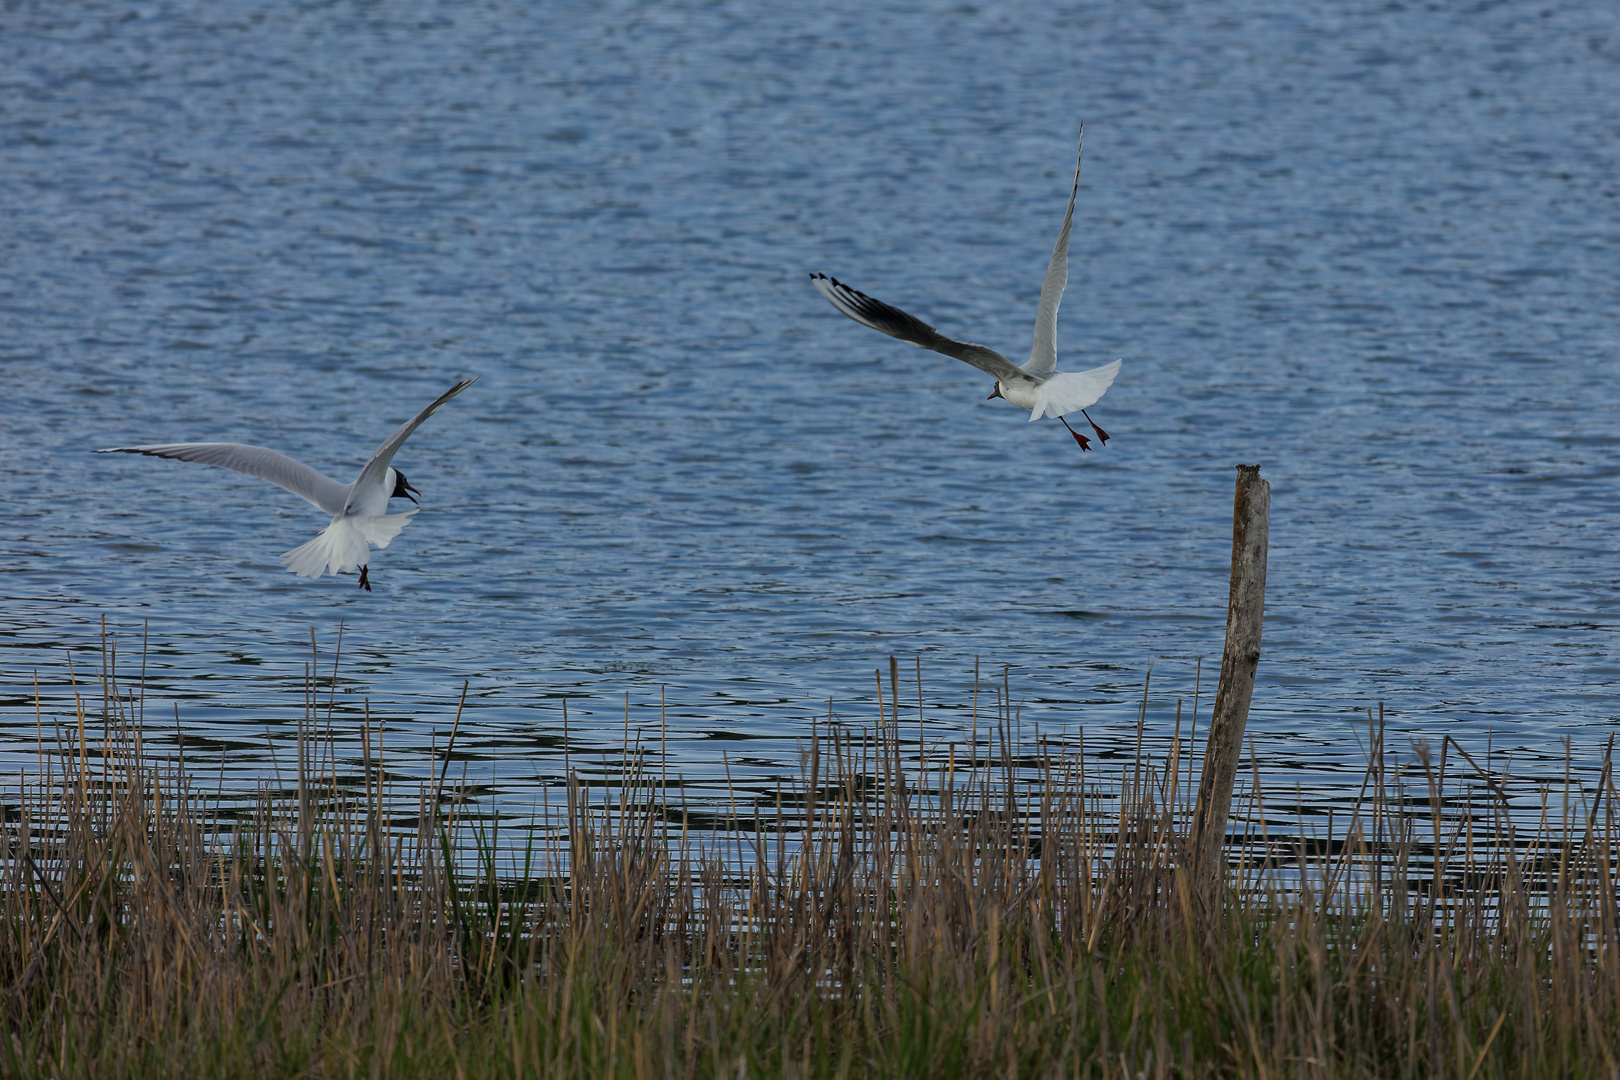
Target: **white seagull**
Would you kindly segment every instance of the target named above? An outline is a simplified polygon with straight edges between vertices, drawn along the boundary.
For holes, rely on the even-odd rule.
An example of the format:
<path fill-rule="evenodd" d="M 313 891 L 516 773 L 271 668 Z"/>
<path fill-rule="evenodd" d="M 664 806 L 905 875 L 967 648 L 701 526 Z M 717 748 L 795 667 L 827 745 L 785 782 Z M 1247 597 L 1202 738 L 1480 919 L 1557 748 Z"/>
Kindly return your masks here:
<path fill-rule="evenodd" d="M 987 346 L 947 338 L 915 317 L 817 272 L 809 274 L 816 288 L 841 312 L 859 323 L 910 344 L 962 360 L 997 379 L 989 398 L 1001 397 L 1017 407 L 1031 409 L 1030 422 L 1043 416 L 1061 419 L 1083 451 L 1090 449 L 1090 440 L 1063 421 L 1064 414 L 1079 410 L 1104 445 L 1110 438 L 1084 411 L 1102 397 L 1114 380 L 1122 364 L 1120 360 L 1082 372 L 1056 371 L 1056 317 L 1067 279 L 1069 238 L 1080 171 L 1078 151 L 1076 173 L 1066 214 L 1042 286 L 1030 360 L 1020 367 Z"/>
<path fill-rule="evenodd" d="M 476 376 L 461 381 L 401 426 L 372 453 L 353 484 L 344 485 L 291 458 L 269 448 L 231 443 L 179 443 L 107 448 L 96 453 L 127 453 L 214 465 L 264 479 L 299 496 L 333 517 L 329 525 L 310 541 L 281 555 L 281 560 L 294 574 L 314 579 L 327 572 L 338 574 L 360 569 L 359 586 L 371 592 L 368 572 L 370 547 L 386 548 L 420 507 L 398 514 L 387 514 L 389 500 L 400 496 L 416 503 L 419 492 L 389 463 L 406 439 L 431 415 L 477 380 Z"/>

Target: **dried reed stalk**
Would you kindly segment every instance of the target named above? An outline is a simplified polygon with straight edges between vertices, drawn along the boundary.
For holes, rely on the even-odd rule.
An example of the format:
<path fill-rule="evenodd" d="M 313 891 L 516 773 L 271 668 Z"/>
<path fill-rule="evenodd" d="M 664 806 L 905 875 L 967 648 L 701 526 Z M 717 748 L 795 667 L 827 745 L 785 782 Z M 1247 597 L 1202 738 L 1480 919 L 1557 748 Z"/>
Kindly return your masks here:
<path fill-rule="evenodd" d="M 631 745 L 616 784 L 592 787 L 571 774 L 558 818 L 538 821 L 525 845 L 500 844 L 492 823 L 458 809 L 463 797 L 440 777 L 418 792 L 407 824 L 366 739 L 364 784 L 339 785 L 330 722 L 322 736 L 311 675 L 296 782 L 232 813 L 182 767 L 146 751 L 134 696 L 118 687 L 107 663 L 100 744 L 89 745 L 81 712 L 72 738 L 7 793 L 0 898 L 0 1075 L 19 1076 L 1239 1076 L 1384 1077 L 1615 1076 L 1620 1045 L 1614 782 L 1606 760 L 1597 787 L 1546 788 L 1533 820 L 1509 806 L 1508 777 L 1485 776 L 1459 748 L 1394 772 L 1374 721 L 1366 784 L 1342 833 L 1272 837 L 1244 851 L 1208 948 L 1200 941 L 1186 866 L 1180 739 L 1161 763 L 1141 754 L 1110 777 L 1070 748 L 1017 744 L 1015 710 L 1003 692 L 986 743 L 930 751 L 901 742 L 897 669 L 876 727 L 815 726 L 797 784 L 719 808 L 671 806 L 664 772 Z M 1246 819 L 1265 821 L 1257 783 Z"/>

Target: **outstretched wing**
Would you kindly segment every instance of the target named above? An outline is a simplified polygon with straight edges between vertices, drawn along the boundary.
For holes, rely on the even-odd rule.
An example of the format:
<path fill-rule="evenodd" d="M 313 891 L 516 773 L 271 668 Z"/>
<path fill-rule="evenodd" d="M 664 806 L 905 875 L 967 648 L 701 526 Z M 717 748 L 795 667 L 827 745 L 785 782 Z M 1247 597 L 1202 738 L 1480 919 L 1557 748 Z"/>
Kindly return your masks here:
<path fill-rule="evenodd" d="M 100 453 L 129 453 L 218 466 L 266 480 L 305 499 L 319 509 L 334 515 L 342 511 L 348 498 L 350 487 L 331 479 L 312 468 L 276 451 L 263 447 L 229 443 L 179 443 L 110 448 L 96 451 Z"/>
<path fill-rule="evenodd" d="M 1070 233 L 1080 173 L 1080 161 L 1083 148 L 1083 128 L 1082 124 L 1080 148 L 1077 152 L 1077 163 L 1071 195 L 1061 229 L 1052 254 L 1044 280 L 1039 303 L 1030 360 L 1021 369 L 1029 374 L 1046 375 L 1055 370 L 1057 360 L 1056 339 L 1056 318 L 1067 280 Z"/>
<path fill-rule="evenodd" d="M 355 483 L 348 491 L 358 493 L 367 491 L 371 485 L 380 484 L 394 456 L 402 444 L 417 428 L 446 403 L 477 380 L 475 376 L 459 382 L 391 434 L 373 453 L 366 463 Z M 347 497 L 339 511 L 347 513 L 349 509 Z"/>
<path fill-rule="evenodd" d="M 916 346 L 938 352 L 963 361 L 1002 381 L 1040 382 L 1041 378 L 1026 373 L 1001 354 L 984 346 L 945 337 L 917 318 L 819 273 L 811 273 L 810 277 L 818 291 L 846 316 L 868 327 Z"/>

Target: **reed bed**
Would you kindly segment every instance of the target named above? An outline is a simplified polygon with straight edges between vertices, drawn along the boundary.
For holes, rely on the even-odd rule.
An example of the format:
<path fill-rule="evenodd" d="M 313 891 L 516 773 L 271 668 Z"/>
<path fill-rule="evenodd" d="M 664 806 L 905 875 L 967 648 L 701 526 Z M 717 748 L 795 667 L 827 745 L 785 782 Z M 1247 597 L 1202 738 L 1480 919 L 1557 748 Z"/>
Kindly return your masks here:
<path fill-rule="evenodd" d="M 686 807 L 632 745 L 613 784 L 569 778 L 564 796 L 515 843 L 472 810 L 442 769 L 403 806 L 366 748 L 360 783 L 343 783 L 320 749 L 317 695 L 307 694 L 295 788 L 229 804 L 174 759 L 147 753 L 133 700 L 104 685 L 100 718 L 80 707 L 64 743 L 7 789 L 0 901 L 0 1076 L 11 1077 L 1245 1077 L 1614 1077 L 1620 1074 L 1620 955 L 1617 951 L 1614 782 L 1605 757 L 1597 783 L 1548 793 L 1533 820 L 1511 810 L 1502 783 L 1448 744 L 1392 776 L 1375 722 L 1362 799 L 1329 836 L 1249 830 L 1217 908 L 1203 911 L 1183 865 L 1187 754 L 1178 737 L 1167 756 L 1100 766 L 1072 747 L 1018 745 L 1008 712 L 986 719 L 989 739 L 933 756 L 904 754 L 894 693 L 871 728 L 819 724 L 803 748 L 797 781 L 772 794 Z M 1250 786 L 1247 820 L 1265 821 L 1257 786 Z"/>

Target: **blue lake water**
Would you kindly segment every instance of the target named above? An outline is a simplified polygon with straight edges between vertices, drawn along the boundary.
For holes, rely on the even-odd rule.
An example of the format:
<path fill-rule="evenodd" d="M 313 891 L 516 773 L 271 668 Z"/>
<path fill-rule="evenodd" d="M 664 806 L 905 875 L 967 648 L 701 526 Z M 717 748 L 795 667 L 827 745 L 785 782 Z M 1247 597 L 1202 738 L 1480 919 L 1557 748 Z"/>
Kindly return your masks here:
<path fill-rule="evenodd" d="M 46 736 L 72 713 L 67 668 L 97 670 L 103 616 L 132 678 L 147 634 L 145 712 L 243 780 L 285 768 L 314 628 L 325 680 L 342 621 L 336 728 L 346 738 L 368 699 L 406 773 L 445 735 L 464 679 L 469 770 L 516 803 L 559 772 L 565 697 L 575 755 L 620 745 L 626 696 L 641 738 L 668 738 L 672 772 L 768 779 L 793 768 L 811 714 L 870 719 L 875 668 L 898 656 L 909 702 L 921 660 L 925 738 L 946 744 L 970 725 L 973 665 L 1010 686 L 1024 725 L 1106 746 L 1130 738 L 1149 665 L 1147 725 L 1163 741 L 1204 657 L 1203 713 L 1222 649 L 1234 464 L 1260 462 L 1273 487 L 1267 624 L 1250 731 L 1267 775 L 1330 793 L 1360 777 L 1355 718 L 1386 702 L 1392 747 L 1447 734 L 1550 771 L 1566 737 L 1589 759 L 1620 722 L 1620 14 L 1615 5 L 1318 3 L 524 5 L 473 3 L 6 4 L 0 17 L 0 767 L 33 762 L 37 671 Z M 326 522 L 294 496 L 218 469 L 88 452 L 112 444 L 215 439 L 272 445 L 347 481 L 391 428 L 468 373 L 481 380 L 420 430 L 397 459 L 426 504 L 358 593 L 352 577 L 296 580 L 277 561 Z M 991 400 L 981 372 L 856 326 L 814 293 L 806 272 L 822 271 L 1021 362 L 1084 120 L 1087 144 L 1058 350 L 1070 370 L 1124 358 L 1120 379 L 1092 413 L 1114 440 L 1083 456 L 1063 429 Z"/>

